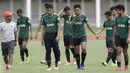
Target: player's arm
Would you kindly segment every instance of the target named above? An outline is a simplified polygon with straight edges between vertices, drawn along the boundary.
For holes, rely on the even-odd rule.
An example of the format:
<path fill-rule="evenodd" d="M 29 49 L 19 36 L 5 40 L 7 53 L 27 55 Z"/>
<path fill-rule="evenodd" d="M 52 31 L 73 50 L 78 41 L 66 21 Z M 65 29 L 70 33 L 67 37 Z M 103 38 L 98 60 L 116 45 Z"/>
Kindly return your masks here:
<path fill-rule="evenodd" d="M 128 24 L 128 34 L 127 43 L 130 43 L 130 19 L 129 17 Z"/>
<path fill-rule="evenodd" d="M 41 44 L 44 45 L 44 37 L 45 31 L 45 27 L 46 26 L 42 25 L 42 33 Z"/>
<path fill-rule="evenodd" d="M 58 16 L 62 17 L 63 15 L 62 16 L 64 9 L 62 9 L 58 14 Z"/>
<path fill-rule="evenodd" d="M 30 37 L 31 41 L 33 38 L 32 31 L 32 27 L 31 20 L 29 18 L 28 21 L 30 28 Z"/>
<path fill-rule="evenodd" d="M 117 27 L 116 23 L 114 26 L 113 37 L 113 43 L 115 43 L 115 38 Z"/>
<path fill-rule="evenodd" d="M 61 29 L 60 18 L 59 17 L 57 18 L 58 30 L 56 40 L 59 41 L 60 39 L 60 33 Z"/>
<path fill-rule="evenodd" d="M 17 35 L 18 29 L 18 27 L 15 23 L 14 31 L 15 43 L 15 47 L 17 44 L 17 39 L 18 39 Z"/>
<path fill-rule="evenodd" d="M 72 15 L 71 16 L 69 19 L 70 23 L 69 22 L 69 26 L 73 26 L 75 22 L 76 18 L 76 16 Z"/>
<path fill-rule="evenodd" d="M 104 28 L 103 26 L 96 34 L 99 35 L 102 31 L 103 33 Z"/>
<path fill-rule="evenodd" d="M 42 26 L 41 21 L 38 26 L 37 31 L 35 37 L 37 39 L 39 31 L 40 31 Z"/>

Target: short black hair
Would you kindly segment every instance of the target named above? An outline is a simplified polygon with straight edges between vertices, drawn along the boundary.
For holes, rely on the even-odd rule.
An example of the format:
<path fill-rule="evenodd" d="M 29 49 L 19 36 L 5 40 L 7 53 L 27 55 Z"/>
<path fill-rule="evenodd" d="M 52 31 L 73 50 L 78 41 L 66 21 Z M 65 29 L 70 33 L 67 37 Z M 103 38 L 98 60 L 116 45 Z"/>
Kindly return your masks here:
<path fill-rule="evenodd" d="M 23 13 L 22 9 L 19 9 L 15 12 L 19 13 Z"/>
<path fill-rule="evenodd" d="M 80 4 L 76 4 L 72 7 L 75 9 L 76 8 L 80 8 L 81 10 L 81 5 Z"/>
<path fill-rule="evenodd" d="M 103 14 L 106 15 L 111 16 L 112 14 L 112 12 L 111 11 L 107 11 Z"/>
<path fill-rule="evenodd" d="M 64 6 L 64 11 L 67 11 L 71 9 L 69 8 L 71 7 L 67 6 L 65 8 Z"/>
<path fill-rule="evenodd" d="M 112 6 L 110 9 L 111 11 L 116 10 L 115 6 Z"/>
<path fill-rule="evenodd" d="M 122 10 L 124 13 L 125 9 L 124 5 L 120 5 L 120 4 L 115 7 L 115 8 L 119 10 Z"/>
<path fill-rule="evenodd" d="M 45 8 L 48 4 L 49 6 L 49 3 L 45 3 L 44 6 Z"/>
<path fill-rule="evenodd" d="M 52 8 L 53 10 L 53 5 L 52 4 L 48 4 L 46 7 L 46 9 Z"/>

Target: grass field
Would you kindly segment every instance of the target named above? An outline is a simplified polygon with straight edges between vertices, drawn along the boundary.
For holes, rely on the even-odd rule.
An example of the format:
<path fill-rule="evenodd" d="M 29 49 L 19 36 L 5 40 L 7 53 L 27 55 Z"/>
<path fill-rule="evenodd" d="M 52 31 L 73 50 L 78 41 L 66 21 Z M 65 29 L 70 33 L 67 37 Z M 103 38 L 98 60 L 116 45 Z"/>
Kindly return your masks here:
<path fill-rule="evenodd" d="M 8 72 L 9 71 L 5 71 L 5 67 L 4 63 L 2 59 L 2 57 L 0 54 L 0 73 L 118 73 L 116 70 L 116 67 L 111 67 L 111 62 L 110 65 L 106 67 L 102 66 L 101 62 L 106 60 L 105 59 L 107 54 L 107 49 L 105 48 L 105 44 L 104 42 L 106 41 L 100 40 L 89 40 L 88 43 L 87 50 L 88 52 L 85 63 L 86 68 L 87 69 L 83 71 L 81 70 L 76 70 L 76 65 L 72 64 L 68 66 L 65 66 L 64 64 L 66 60 L 64 50 L 63 41 L 60 41 L 61 58 L 61 60 L 62 64 L 60 65 L 59 66 L 59 70 L 54 70 L 54 69 L 50 71 L 46 71 L 47 66 L 45 65 L 40 64 L 39 61 L 44 60 L 45 55 L 45 51 L 44 47 L 41 46 L 40 41 L 29 41 L 28 47 L 30 55 L 31 60 L 29 64 L 25 64 L 21 65 L 19 64 L 20 60 L 19 54 L 19 50 L 18 46 L 15 48 L 14 61 L 12 68 L 12 70 Z M 129 71 L 125 71 L 124 68 L 123 69 L 123 71 L 119 72 L 120 73 L 130 73 L 130 69 Z M 52 63 L 53 61 L 52 67 L 54 67 L 54 57 L 52 52 Z M 0 53 L 1 55 L 1 51 Z M 125 66 L 121 66 L 123 67 Z"/>

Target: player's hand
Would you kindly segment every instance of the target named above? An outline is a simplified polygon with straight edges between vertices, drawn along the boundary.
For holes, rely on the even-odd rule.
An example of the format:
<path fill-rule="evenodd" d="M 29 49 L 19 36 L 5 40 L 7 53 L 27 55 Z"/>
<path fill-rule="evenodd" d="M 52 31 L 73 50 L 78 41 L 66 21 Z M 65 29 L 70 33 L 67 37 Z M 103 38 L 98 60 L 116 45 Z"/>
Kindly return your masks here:
<path fill-rule="evenodd" d="M 98 34 L 95 34 L 96 39 L 99 39 Z"/>
<path fill-rule="evenodd" d="M 41 40 L 41 44 L 43 47 L 44 43 L 44 40 L 42 38 Z"/>
<path fill-rule="evenodd" d="M 130 37 L 127 38 L 127 42 L 129 45 L 130 41 Z"/>
<path fill-rule="evenodd" d="M 58 42 L 60 40 L 60 36 L 57 36 L 56 39 Z"/>
<path fill-rule="evenodd" d="M 36 39 L 38 39 L 38 35 L 36 33 L 35 38 Z"/>
<path fill-rule="evenodd" d="M 34 39 L 33 38 L 32 33 L 30 36 L 30 40 Z"/>

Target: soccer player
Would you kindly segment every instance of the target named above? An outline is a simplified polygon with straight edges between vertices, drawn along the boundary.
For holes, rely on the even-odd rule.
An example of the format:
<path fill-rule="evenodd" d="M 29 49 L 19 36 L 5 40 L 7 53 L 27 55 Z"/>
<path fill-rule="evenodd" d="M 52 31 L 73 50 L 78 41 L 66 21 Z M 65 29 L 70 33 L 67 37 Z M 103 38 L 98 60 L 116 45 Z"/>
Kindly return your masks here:
<path fill-rule="evenodd" d="M 76 64 L 75 53 L 75 51 L 73 45 L 73 38 L 72 40 L 73 31 L 72 27 L 69 26 L 69 23 L 71 15 L 70 7 L 69 6 L 65 6 L 67 7 L 63 7 L 65 8 L 61 10 L 58 14 L 59 14 L 61 18 L 64 18 L 64 32 L 63 30 L 64 39 L 65 53 L 67 59 L 67 63 L 66 61 L 65 65 L 69 65 L 70 63 L 70 54 L 69 49 L 70 49 L 73 55 L 73 63 Z"/>
<path fill-rule="evenodd" d="M 106 62 L 102 62 L 103 65 L 106 66 L 107 66 L 109 61 L 110 61 L 111 58 L 113 63 L 112 66 L 116 66 L 115 58 L 114 60 L 112 57 L 114 49 L 114 45 L 112 41 L 113 37 L 114 26 L 115 22 L 113 18 L 112 13 L 111 11 L 106 11 L 105 14 L 107 20 L 105 20 L 103 24 L 103 28 L 99 31 L 97 33 L 98 36 L 106 27 L 106 46 L 108 50 L 108 54 L 107 57 Z"/>
<path fill-rule="evenodd" d="M 59 16 L 53 13 L 53 8 L 52 4 L 50 4 L 46 6 L 46 9 L 47 15 L 45 15 L 42 19 L 42 26 L 43 24 L 42 32 L 42 37 L 41 42 L 43 46 L 45 43 L 46 55 L 46 59 L 48 67 L 46 70 L 51 70 L 51 48 L 53 48 L 53 50 L 55 58 L 55 68 L 57 71 L 58 67 L 58 63 L 59 55 L 58 57 L 59 53 L 58 55 L 58 49 L 59 47 L 58 42 L 60 39 L 60 23 Z"/>
<path fill-rule="evenodd" d="M 127 15 L 126 15 L 124 11 L 125 11 L 125 7 L 122 5 L 118 5 L 115 7 L 118 15 L 115 19 L 115 25 L 116 23 L 114 30 L 113 41 L 113 43 L 115 39 L 116 48 L 117 52 L 117 64 L 118 66 L 117 71 L 121 71 L 121 54 L 123 51 L 124 56 L 125 66 L 125 70 L 128 70 L 128 64 L 129 60 L 128 53 L 128 45 L 130 42 L 130 17 Z"/>
<path fill-rule="evenodd" d="M 38 37 L 38 34 L 42 26 L 42 22 L 41 22 L 43 17 L 48 13 L 46 12 L 42 14 L 40 20 L 40 21 L 37 32 L 36 31 L 35 39 L 39 38 Z M 59 55 L 58 64 L 61 64 L 60 59 L 60 49 L 58 49 L 58 55 L 59 53 L 58 57 Z M 46 59 L 42 61 L 39 62 L 42 64 L 48 65 L 47 64 Z M 44 7 L 47 8 L 45 7 L 50 4 L 46 3 L 45 3 Z M 56 14 L 54 11 L 52 12 L 55 14 Z M 46 58 L 46 53 L 45 56 Z"/>
<path fill-rule="evenodd" d="M 115 6 L 112 6 L 110 9 L 110 10 L 112 13 L 113 18 L 115 19 L 117 16 L 117 14 Z M 112 57 L 113 61 L 115 60 L 116 63 L 116 56 L 117 54 L 116 49 L 115 49 L 114 49 Z M 113 64 L 112 62 L 112 66 L 115 66 L 114 62 Z M 115 44 L 114 43 L 114 48 L 115 48 Z"/>
<path fill-rule="evenodd" d="M 22 9 L 18 9 L 17 12 L 17 14 L 19 18 L 17 20 L 17 27 L 19 32 L 18 37 L 18 41 L 20 49 L 20 53 L 21 59 L 22 60 L 20 64 L 27 63 L 29 63 L 30 59 L 29 60 L 29 55 L 27 47 L 27 45 L 29 37 L 29 29 L 30 31 L 30 39 L 32 40 L 33 39 L 32 34 L 32 27 L 31 22 L 29 18 L 23 15 L 23 13 Z M 24 54 L 26 54 L 26 61 L 24 58 Z"/>
<path fill-rule="evenodd" d="M 97 37 L 98 37 L 93 31 L 88 23 L 88 17 L 87 16 L 82 14 L 81 12 L 81 8 L 80 4 L 75 4 L 73 7 L 75 12 L 74 16 L 73 14 L 71 21 L 72 20 L 70 23 L 70 26 L 74 27 L 73 28 L 73 36 L 74 42 L 73 40 L 74 44 L 76 55 L 77 69 L 80 70 L 80 69 L 84 70 L 85 68 L 84 63 L 86 56 L 87 52 L 86 54 L 86 46 L 87 42 L 85 29 L 85 25 L 83 24 L 86 24 L 89 30 Z M 81 59 L 82 57 L 81 65 L 80 62 L 80 46 L 81 44 L 82 53 L 81 54 Z"/>
<path fill-rule="evenodd" d="M 13 61 L 13 55 L 14 51 L 15 43 L 17 40 L 17 32 L 16 23 L 11 21 L 13 20 L 12 19 L 13 13 L 8 11 L 4 13 L 4 15 L 5 21 L 0 23 L 0 32 L 2 32 L 2 41 L 1 45 L 3 58 L 5 63 L 7 66 L 6 65 L 6 70 L 9 70 L 7 71 L 11 70 L 11 68 Z"/>

